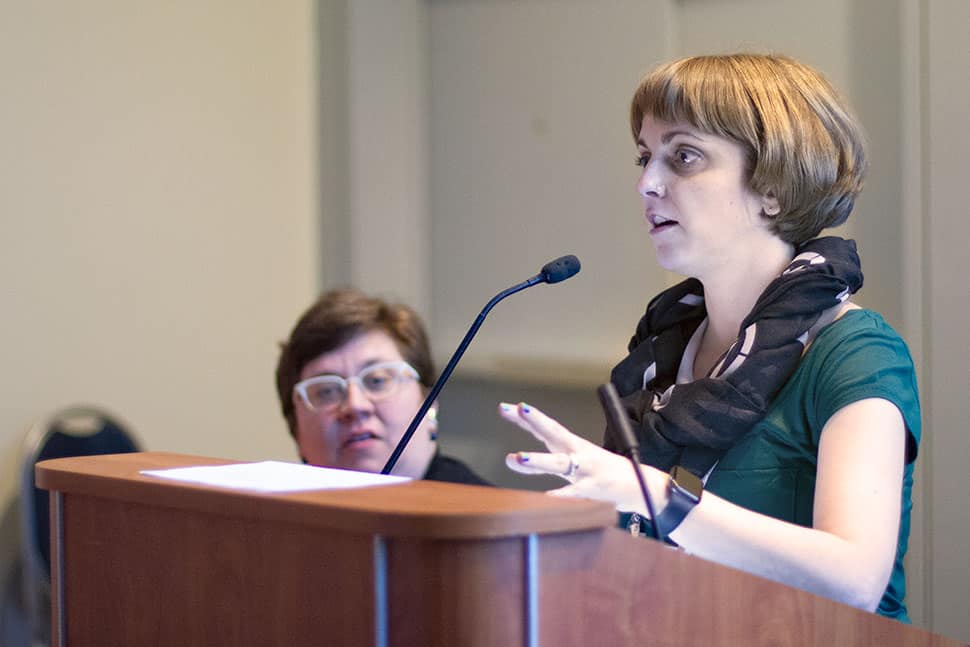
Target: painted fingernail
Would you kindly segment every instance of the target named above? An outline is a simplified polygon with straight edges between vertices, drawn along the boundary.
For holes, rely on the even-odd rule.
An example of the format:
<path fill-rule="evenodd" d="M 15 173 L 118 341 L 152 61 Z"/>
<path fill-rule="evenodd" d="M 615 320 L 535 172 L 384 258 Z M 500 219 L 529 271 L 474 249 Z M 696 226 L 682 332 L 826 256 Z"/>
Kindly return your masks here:
<path fill-rule="evenodd" d="M 512 410 L 512 405 L 503 402 L 499 404 L 500 409 L 504 412 L 508 412 Z"/>
<path fill-rule="evenodd" d="M 532 411 L 531 406 L 525 403 L 521 403 L 520 406 L 523 413 L 527 414 L 531 412 Z"/>
<path fill-rule="evenodd" d="M 521 453 L 518 453 L 518 461 L 520 464 L 524 464 L 529 462 L 529 457 L 527 454 L 523 453 L 519 452 Z"/>

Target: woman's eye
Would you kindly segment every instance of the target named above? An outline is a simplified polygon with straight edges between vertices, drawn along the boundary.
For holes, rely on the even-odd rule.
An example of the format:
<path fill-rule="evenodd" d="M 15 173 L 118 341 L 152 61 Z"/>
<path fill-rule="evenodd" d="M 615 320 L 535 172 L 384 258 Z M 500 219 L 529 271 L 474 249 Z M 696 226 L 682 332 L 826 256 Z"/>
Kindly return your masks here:
<path fill-rule="evenodd" d="M 338 396 L 342 391 L 341 386 L 336 384 L 322 384 L 314 387 L 310 392 L 311 397 L 320 400 L 329 400 Z"/>
<path fill-rule="evenodd" d="M 687 168 L 694 164 L 698 160 L 700 159 L 700 155 L 697 152 L 690 149 L 678 149 L 673 156 L 673 161 L 674 165 L 680 168 Z"/>
<path fill-rule="evenodd" d="M 363 381 L 366 387 L 371 390 L 381 390 L 387 388 L 392 381 L 393 377 L 389 372 L 383 371 L 376 372 L 363 377 Z"/>
<path fill-rule="evenodd" d="M 645 168 L 650 158 L 649 154 L 644 153 L 636 157 L 634 161 L 635 165 L 640 167 Z"/>

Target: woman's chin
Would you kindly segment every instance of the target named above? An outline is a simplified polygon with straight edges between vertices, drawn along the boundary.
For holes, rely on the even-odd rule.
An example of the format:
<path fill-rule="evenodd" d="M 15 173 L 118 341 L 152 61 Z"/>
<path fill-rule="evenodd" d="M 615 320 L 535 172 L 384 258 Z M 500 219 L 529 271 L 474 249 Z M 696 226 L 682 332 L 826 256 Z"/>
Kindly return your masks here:
<path fill-rule="evenodd" d="M 685 271 L 685 265 L 679 255 L 668 251 L 662 252 L 656 249 L 656 258 L 658 266 L 664 270 L 672 273 L 684 276 L 690 276 L 689 272 Z"/>
<path fill-rule="evenodd" d="M 389 452 L 385 451 L 378 451 L 376 447 L 369 451 L 363 451 L 359 448 L 352 452 L 344 452 L 341 458 L 339 468 L 357 471 L 378 473 L 382 471 L 383 467 L 389 456 Z"/>

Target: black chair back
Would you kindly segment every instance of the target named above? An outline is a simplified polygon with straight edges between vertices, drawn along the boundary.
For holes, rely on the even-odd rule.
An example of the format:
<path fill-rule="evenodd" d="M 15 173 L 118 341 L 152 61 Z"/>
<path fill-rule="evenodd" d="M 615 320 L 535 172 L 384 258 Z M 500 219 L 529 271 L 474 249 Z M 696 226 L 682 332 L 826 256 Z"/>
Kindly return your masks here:
<path fill-rule="evenodd" d="M 24 601 L 35 644 L 48 644 L 50 632 L 50 533 L 49 492 L 35 487 L 34 466 L 39 461 L 55 458 L 136 452 L 140 450 L 140 443 L 126 425 L 116 416 L 98 407 L 88 406 L 72 406 L 57 411 L 54 415 L 31 426 L 24 439 L 21 454 L 20 508 L 21 512 L 21 553 Z"/>

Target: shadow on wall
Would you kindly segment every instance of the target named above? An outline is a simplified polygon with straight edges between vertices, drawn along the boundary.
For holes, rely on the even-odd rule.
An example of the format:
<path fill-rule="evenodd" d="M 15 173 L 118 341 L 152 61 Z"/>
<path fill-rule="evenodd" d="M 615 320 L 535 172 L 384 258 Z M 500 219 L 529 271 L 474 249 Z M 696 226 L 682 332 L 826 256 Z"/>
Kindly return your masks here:
<path fill-rule="evenodd" d="M 440 428 L 439 443 L 442 452 L 464 461 L 482 477 L 500 487 L 542 491 L 566 485 L 566 481 L 555 477 L 521 475 L 513 472 L 505 466 L 506 453 L 522 450 L 544 452 L 544 446 L 528 433 L 501 419 L 497 411 L 499 402 L 527 402 L 560 422 L 572 431 L 597 444 L 601 444 L 605 421 L 594 387 L 567 387 L 527 384 L 455 375 L 445 387 L 440 395 Z"/>

